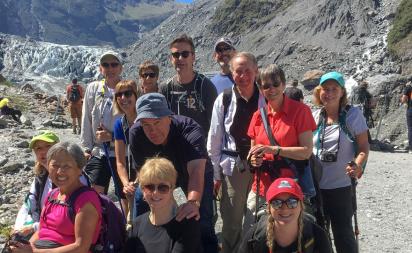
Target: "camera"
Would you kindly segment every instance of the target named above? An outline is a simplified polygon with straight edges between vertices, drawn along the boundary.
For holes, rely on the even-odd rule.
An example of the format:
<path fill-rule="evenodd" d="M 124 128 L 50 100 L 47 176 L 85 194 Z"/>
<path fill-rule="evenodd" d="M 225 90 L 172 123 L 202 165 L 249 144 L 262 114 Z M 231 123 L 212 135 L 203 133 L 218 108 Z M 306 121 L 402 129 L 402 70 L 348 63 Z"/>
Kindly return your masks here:
<path fill-rule="evenodd" d="M 320 160 L 323 162 L 336 162 L 337 160 L 337 151 L 332 151 L 322 150 L 320 153 Z"/>

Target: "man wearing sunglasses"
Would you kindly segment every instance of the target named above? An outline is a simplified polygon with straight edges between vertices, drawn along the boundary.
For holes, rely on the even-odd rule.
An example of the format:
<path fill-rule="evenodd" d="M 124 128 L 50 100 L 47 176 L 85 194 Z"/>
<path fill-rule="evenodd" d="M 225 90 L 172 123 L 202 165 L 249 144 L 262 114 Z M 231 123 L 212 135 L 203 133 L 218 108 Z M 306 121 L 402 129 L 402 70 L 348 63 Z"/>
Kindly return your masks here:
<path fill-rule="evenodd" d="M 194 44 L 192 38 L 184 34 L 178 37 L 171 42 L 169 47 L 171 52 L 170 60 L 176 71 L 176 75 L 164 85 L 160 86 L 160 91 L 166 98 L 172 111 L 176 114 L 190 117 L 200 124 L 204 131 L 205 137 L 209 129 L 214 100 L 216 99 L 217 95 L 216 89 L 210 80 L 202 74 L 195 71 L 194 72 L 195 52 Z"/>
<path fill-rule="evenodd" d="M 169 159 L 173 164 L 178 174 L 177 179 L 176 187 L 181 187 L 189 202 L 179 207 L 176 217 L 177 222 L 194 217 L 200 222 L 202 241 L 204 252 L 217 252 L 217 241 L 212 220 L 213 216 L 213 209 L 212 205 L 213 195 L 213 171 L 209 161 L 205 145 L 205 140 L 200 125 L 190 118 L 185 116 L 175 115 L 168 107 L 166 99 L 162 94 L 156 93 L 148 93 L 140 97 L 136 102 L 137 122 L 130 130 L 129 134 L 130 146 L 133 162 L 133 168 L 140 170 L 147 158 L 155 156 L 163 157 Z M 141 210 L 143 204 L 141 201 L 137 204 Z"/>
<path fill-rule="evenodd" d="M 231 40 L 223 37 L 218 40 L 215 44 L 214 51 L 214 56 L 213 54 L 215 60 L 219 65 L 221 69 L 220 73 L 216 74 L 211 80 L 215 86 L 219 95 L 222 92 L 226 89 L 232 87 L 234 83 L 229 64 L 231 59 L 236 53 L 236 49 L 235 49 Z"/>
<path fill-rule="evenodd" d="M 112 110 L 113 104 L 114 89 L 116 85 L 121 79 L 122 67 L 120 55 L 112 51 L 108 51 L 103 54 L 100 59 L 99 69 L 101 74 L 105 79 L 93 82 L 87 85 L 84 99 L 82 112 L 81 143 L 88 161 L 84 169 L 90 178 L 92 186 L 98 193 L 107 193 L 111 175 L 108 160 L 110 160 L 114 172 L 117 172 L 116 168 L 113 138 L 113 127 L 115 120 L 120 116 L 113 116 Z M 105 156 L 104 143 L 107 148 L 109 159 Z"/>
<path fill-rule="evenodd" d="M 158 86 L 159 70 L 159 66 L 150 61 L 144 61 L 139 67 L 138 73 L 139 73 L 140 88 L 144 94 L 152 92 L 158 92 Z"/>

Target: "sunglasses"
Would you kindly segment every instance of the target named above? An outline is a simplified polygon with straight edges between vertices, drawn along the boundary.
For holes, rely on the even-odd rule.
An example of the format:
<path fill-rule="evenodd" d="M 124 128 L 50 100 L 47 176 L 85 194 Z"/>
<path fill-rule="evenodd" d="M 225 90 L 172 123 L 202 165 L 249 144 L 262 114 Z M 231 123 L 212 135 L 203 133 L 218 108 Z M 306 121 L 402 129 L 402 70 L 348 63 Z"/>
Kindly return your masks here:
<path fill-rule="evenodd" d="M 128 98 L 132 96 L 133 95 L 134 95 L 133 91 L 131 90 L 126 90 L 128 91 L 120 92 L 115 93 L 115 97 L 117 98 L 121 98 L 123 95 Z"/>
<path fill-rule="evenodd" d="M 150 72 L 152 73 L 143 73 L 142 72 L 141 77 L 145 78 L 150 77 L 151 78 L 155 78 L 157 76 L 156 73 Z"/>
<path fill-rule="evenodd" d="M 143 188 L 144 191 L 152 193 L 156 191 L 161 194 L 167 194 L 170 190 L 171 187 L 169 185 L 163 184 L 157 184 L 159 185 L 153 184 L 147 184 L 149 185 L 144 185 Z"/>
<path fill-rule="evenodd" d="M 115 68 L 119 66 L 121 64 L 117 62 L 114 62 L 110 63 L 104 62 L 100 64 L 102 65 L 101 66 L 104 68 L 109 68 L 110 65 L 112 68 Z"/>
<path fill-rule="evenodd" d="M 276 88 L 280 86 L 281 84 L 281 82 L 275 82 L 273 83 L 262 83 L 261 87 L 266 90 L 272 88 L 270 87 L 274 87 Z"/>
<path fill-rule="evenodd" d="M 232 50 L 232 48 L 230 47 L 218 47 L 217 49 L 216 47 L 216 52 L 219 53 L 223 53 L 223 52 Z"/>
<path fill-rule="evenodd" d="M 172 58 L 179 59 L 181 55 L 183 58 L 187 58 L 192 52 L 188 51 L 183 51 L 181 52 L 173 52 L 170 54 L 174 57 Z"/>
<path fill-rule="evenodd" d="M 289 209 L 293 209 L 297 207 L 298 205 L 298 199 L 294 198 L 289 198 L 285 200 L 275 199 L 270 202 L 272 208 L 276 209 L 280 209 L 283 205 L 283 204 L 287 204 L 286 205 Z"/>

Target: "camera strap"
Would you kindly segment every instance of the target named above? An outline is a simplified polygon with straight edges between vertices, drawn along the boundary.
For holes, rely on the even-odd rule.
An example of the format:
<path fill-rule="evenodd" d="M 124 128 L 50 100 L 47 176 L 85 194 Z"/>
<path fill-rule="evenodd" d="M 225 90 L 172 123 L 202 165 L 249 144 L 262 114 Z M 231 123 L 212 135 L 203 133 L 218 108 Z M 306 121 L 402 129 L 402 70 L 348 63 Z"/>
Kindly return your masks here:
<path fill-rule="evenodd" d="M 327 124 L 327 119 L 326 110 L 322 110 L 320 114 L 320 117 L 322 117 L 321 130 L 321 136 L 319 136 L 320 142 L 320 147 L 321 153 L 324 149 L 324 144 L 325 132 Z M 338 152 L 340 147 L 340 134 L 341 128 L 339 123 L 338 128 L 338 144 L 336 152 Z"/>
<path fill-rule="evenodd" d="M 269 127 L 267 116 L 266 108 L 264 107 L 259 108 L 261 115 L 265 131 L 267 135 L 271 145 L 275 146 L 275 145 L 280 147 L 280 146 L 273 135 L 271 130 Z M 298 176 L 298 172 L 297 168 L 289 159 L 285 157 L 281 157 L 286 163 L 293 172 L 296 177 Z"/>

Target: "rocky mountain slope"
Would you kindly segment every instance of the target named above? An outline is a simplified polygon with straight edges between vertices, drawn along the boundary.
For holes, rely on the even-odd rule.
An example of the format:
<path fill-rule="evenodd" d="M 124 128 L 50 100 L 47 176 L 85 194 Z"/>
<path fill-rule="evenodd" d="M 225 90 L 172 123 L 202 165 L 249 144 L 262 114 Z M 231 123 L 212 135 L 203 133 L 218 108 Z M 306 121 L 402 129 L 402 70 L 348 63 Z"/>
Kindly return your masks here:
<path fill-rule="evenodd" d="M 68 1 L 60 0 L 2 0 L 0 3 L 0 32 L 22 36 L 27 36 L 36 40 L 52 42 L 61 44 L 80 45 L 111 45 L 117 47 L 123 47 L 135 42 L 143 33 L 151 30 L 182 6 L 181 4 L 177 4 L 172 0 L 118 0 L 114 1 L 108 0 L 99 1 L 89 0 L 72 0 Z"/>

